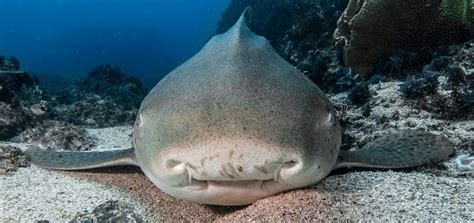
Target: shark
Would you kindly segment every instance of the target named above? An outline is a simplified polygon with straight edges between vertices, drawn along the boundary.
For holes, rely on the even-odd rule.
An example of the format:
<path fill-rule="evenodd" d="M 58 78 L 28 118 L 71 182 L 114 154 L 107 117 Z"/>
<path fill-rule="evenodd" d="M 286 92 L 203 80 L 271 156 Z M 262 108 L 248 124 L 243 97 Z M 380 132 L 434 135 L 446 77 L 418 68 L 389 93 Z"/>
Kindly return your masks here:
<path fill-rule="evenodd" d="M 260 199 L 286 191 L 315 185 L 336 169 L 357 167 L 372 168 L 406 168 L 444 160 L 453 152 L 453 145 L 447 138 L 423 131 L 406 130 L 385 135 L 378 138 L 355 151 L 341 151 L 341 129 L 336 112 L 327 96 L 308 78 L 279 55 L 265 38 L 252 32 L 248 25 L 251 17 L 250 9 L 246 9 L 234 26 L 225 33 L 212 37 L 198 53 L 168 74 L 150 91 L 141 104 L 133 129 L 133 148 L 118 150 L 83 152 L 54 151 L 31 148 L 27 152 L 31 157 L 32 163 L 42 168 L 68 170 L 87 169 L 120 165 L 138 165 L 144 173 L 159 189 L 176 198 L 204 204 L 236 206 L 250 204 Z"/>

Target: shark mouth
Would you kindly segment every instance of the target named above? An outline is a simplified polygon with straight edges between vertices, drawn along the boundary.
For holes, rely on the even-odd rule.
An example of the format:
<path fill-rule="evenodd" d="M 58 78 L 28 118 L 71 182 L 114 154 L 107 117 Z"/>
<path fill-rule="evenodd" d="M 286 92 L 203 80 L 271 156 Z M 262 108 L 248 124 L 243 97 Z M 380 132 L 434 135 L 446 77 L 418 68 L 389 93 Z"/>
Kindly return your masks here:
<path fill-rule="evenodd" d="M 185 168 L 185 172 L 187 176 L 188 180 L 183 182 L 180 186 L 190 190 L 203 190 L 208 189 L 206 188 L 210 186 L 219 187 L 244 187 L 251 186 L 254 190 L 259 188 L 261 189 L 265 189 L 264 187 L 274 183 L 284 183 L 280 177 L 279 177 L 281 169 L 283 165 L 280 165 L 277 171 L 273 174 L 273 178 L 265 179 L 258 179 L 236 180 L 206 180 L 198 179 L 194 178 L 188 168 Z"/>
<path fill-rule="evenodd" d="M 250 204 L 262 198 L 270 196 L 293 188 L 292 186 L 287 184 L 280 180 L 276 182 L 274 179 L 258 180 L 238 180 L 234 181 L 218 180 L 198 180 L 191 177 L 191 182 L 187 181 L 178 187 L 175 195 L 183 199 L 195 202 L 207 204 L 228 205 L 233 206 Z"/>
<path fill-rule="evenodd" d="M 192 177 L 190 181 L 180 185 L 183 189 L 195 191 L 199 191 L 206 190 L 210 187 L 229 188 L 248 188 L 254 190 L 268 190 L 270 185 L 275 184 L 281 184 L 284 182 L 278 182 L 273 179 L 261 180 L 243 180 L 231 181 L 209 180 L 199 180 L 193 178 Z"/>

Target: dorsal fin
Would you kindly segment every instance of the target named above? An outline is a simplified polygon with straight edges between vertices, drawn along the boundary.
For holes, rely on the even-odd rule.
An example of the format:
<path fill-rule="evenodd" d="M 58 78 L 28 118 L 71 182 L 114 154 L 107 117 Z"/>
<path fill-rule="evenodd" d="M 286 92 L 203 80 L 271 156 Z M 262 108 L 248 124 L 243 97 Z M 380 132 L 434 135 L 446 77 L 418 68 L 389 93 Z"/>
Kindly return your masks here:
<path fill-rule="evenodd" d="M 243 12 L 240 17 L 238 21 L 237 21 L 235 25 L 241 24 L 247 28 L 248 28 L 248 24 L 250 24 L 251 23 L 252 9 L 249 5 Z"/>
<path fill-rule="evenodd" d="M 251 21 L 251 7 L 247 7 L 243 12 L 238 20 L 227 32 L 228 33 L 231 35 L 235 35 L 236 37 L 241 38 L 249 35 L 253 35 L 254 34 L 248 26 L 248 25 Z"/>

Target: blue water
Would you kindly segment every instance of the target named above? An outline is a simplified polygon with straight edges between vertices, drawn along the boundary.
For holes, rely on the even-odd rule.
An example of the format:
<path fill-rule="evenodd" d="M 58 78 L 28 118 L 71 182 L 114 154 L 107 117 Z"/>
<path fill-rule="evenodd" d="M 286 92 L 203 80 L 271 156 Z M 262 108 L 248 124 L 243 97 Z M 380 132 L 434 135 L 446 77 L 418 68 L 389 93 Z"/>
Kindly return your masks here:
<path fill-rule="evenodd" d="M 106 63 L 117 65 L 126 73 L 138 76 L 148 87 L 152 86 L 168 72 L 196 53 L 214 33 L 221 13 L 226 7 L 230 0 L 63 0 L 0 0 L 0 55 L 15 56 L 20 60 L 22 69 L 31 72 L 49 73 L 71 78 L 76 78 L 86 74 L 97 65 Z"/>

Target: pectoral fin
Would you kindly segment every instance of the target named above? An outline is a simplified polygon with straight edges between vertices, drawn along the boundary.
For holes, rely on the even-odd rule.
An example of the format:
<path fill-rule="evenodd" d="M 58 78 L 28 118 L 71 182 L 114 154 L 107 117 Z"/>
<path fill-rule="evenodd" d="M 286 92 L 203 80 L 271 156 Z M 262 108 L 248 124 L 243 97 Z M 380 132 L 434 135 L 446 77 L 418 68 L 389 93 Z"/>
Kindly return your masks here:
<path fill-rule="evenodd" d="M 353 151 L 340 151 L 337 166 L 333 169 L 344 168 L 359 167 L 382 168 L 402 168 L 418 166 L 430 163 L 438 162 L 446 159 L 454 152 L 453 145 L 449 140 L 441 136 L 435 135 L 427 132 L 410 130 L 387 135 L 379 138 L 369 143 L 359 150 Z"/>
<path fill-rule="evenodd" d="M 134 150 L 133 148 L 121 150 L 100 151 L 86 152 L 72 152 L 60 151 L 44 150 L 35 148 L 33 149 L 28 149 L 26 152 L 31 158 L 33 164 L 42 168 L 68 170 L 72 170 L 87 169 L 111 166 L 124 165 L 137 165 L 134 156 Z"/>

